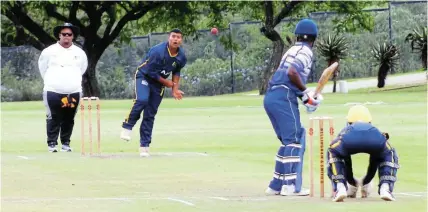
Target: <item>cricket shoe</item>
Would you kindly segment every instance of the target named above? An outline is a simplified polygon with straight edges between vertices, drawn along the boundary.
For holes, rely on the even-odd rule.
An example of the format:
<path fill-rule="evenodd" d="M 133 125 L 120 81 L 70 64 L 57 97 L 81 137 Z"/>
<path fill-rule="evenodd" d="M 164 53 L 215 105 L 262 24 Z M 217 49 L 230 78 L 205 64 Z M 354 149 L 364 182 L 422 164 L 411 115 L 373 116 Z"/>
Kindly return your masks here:
<path fill-rule="evenodd" d="M 372 191 L 373 185 L 373 181 L 371 181 L 371 182 L 367 184 L 362 186 L 361 189 L 361 196 L 362 198 L 366 198 L 369 197 Z"/>
<path fill-rule="evenodd" d="M 127 129 L 123 128 L 122 129 L 121 133 L 120 138 L 126 141 L 130 141 L 131 139 L 132 130 Z"/>
<path fill-rule="evenodd" d="M 356 198 L 358 190 L 358 183 L 357 186 L 354 186 L 348 183 L 347 197 L 352 198 Z"/>
<path fill-rule="evenodd" d="M 150 156 L 149 151 L 149 147 L 140 147 L 139 151 L 140 153 L 139 152 L 140 157 L 148 157 Z"/>
<path fill-rule="evenodd" d="M 269 196 L 278 195 L 280 194 L 280 191 L 278 191 L 274 190 L 269 187 L 265 190 L 265 194 Z"/>
<path fill-rule="evenodd" d="M 307 189 L 302 188 L 300 192 L 295 192 L 295 185 L 283 185 L 281 190 L 280 195 L 285 196 L 308 196 L 309 194 L 309 190 Z"/>
<path fill-rule="evenodd" d="M 380 195 L 381 199 L 385 200 L 386 201 L 395 201 L 395 197 L 393 195 L 391 191 L 390 193 L 389 186 L 389 185 L 385 183 L 384 182 L 381 186 L 380 191 Z"/>
<path fill-rule="evenodd" d="M 53 153 L 58 152 L 58 151 L 55 145 L 51 145 L 49 146 L 48 147 L 48 151 Z"/>
<path fill-rule="evenodd" d="M 334 197 L 332 201 L 335 202 L 343 202 L 343 201 L 347 196 L 347 191 L 345 185 L 342 183 L 338 183 L 337 186 L 337 190 Z"/>
<path fill-rule="evenodd" d="M 60 151 L 63 152 L 72 152 L 72 150 L 70 146 L 68 145 L 62 145 L 62 147 Z"/>

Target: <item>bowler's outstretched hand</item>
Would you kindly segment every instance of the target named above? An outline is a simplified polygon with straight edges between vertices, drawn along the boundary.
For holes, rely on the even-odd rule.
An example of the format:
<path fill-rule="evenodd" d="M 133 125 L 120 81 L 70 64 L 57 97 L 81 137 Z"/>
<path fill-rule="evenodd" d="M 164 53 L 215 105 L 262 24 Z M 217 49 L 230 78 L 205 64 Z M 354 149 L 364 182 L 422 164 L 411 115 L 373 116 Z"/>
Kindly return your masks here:
<path fill-rule="evenodd" d="M 181 100 L 183 98 L 184 92 L 180 90 L 176 89 L 173 89 L 173 90 L 172 94 L 175 99 L 177 100 Z"/>

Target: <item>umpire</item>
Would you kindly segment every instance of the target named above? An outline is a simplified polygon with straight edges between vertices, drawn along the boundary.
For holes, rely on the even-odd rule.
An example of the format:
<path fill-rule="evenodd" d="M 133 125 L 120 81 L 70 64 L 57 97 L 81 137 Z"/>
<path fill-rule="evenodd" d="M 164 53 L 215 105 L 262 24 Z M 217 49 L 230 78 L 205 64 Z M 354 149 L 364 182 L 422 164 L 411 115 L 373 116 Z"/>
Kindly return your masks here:
<path fill-rule="evenodd" d="M 80 29 L 67 22 L 63 25 L 56 26 L 53 31 L 55 36 L 59 41 L 46 48 L 42 51 L 38 61 L 39 70 L 44 82 L 43 99 L 47 112 L 46 116 L 48 152 L 57 152 L 58 138 L 60 134 L 61 145 L 62 143 L 61 151 L 67 152 L 71 152 L 70 141 L 74 125 L 74 119 L 79 103 L 82 91 L 82 76 L 85 72 L 88 66 L 87 57 L 84 51 L 80 48 L 73 44 L 73 40 L 78 37 Z"/>

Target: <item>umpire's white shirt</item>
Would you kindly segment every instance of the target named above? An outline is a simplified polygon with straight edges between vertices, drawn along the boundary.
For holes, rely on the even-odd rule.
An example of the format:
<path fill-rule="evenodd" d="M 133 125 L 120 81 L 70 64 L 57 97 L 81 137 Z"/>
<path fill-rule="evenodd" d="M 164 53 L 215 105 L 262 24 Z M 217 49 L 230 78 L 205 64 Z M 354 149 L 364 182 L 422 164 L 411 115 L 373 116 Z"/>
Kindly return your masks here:
<path fill-rule="evenodd" d="M 86 71 L 88 64 L 87 57 L 84 51 L 73 43 L 69 48 L 63 48 L 58 42 L 44 49 L 41 54 L 38 61 L 39 70 L 44 81 L 44 91 L 51 91 L 56 93 L 65 94 L 80 92 L 82 92 L 82 76 Z"/>

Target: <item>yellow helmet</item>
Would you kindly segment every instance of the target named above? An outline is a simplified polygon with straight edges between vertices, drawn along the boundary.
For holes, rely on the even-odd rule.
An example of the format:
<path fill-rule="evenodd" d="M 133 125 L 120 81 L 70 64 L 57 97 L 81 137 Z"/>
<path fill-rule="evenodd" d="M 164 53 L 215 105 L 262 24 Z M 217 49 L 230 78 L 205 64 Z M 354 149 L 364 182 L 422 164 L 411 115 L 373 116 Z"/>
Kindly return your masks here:
<path fill-rule="evenodd" d="M 363 105 L 356 105 L 354 106 L 353 106 L 349 109 L 347 117 L 347 122 L 350 123 L 356 122 L 358 121 L 363 122 L 367 122 L 367 123 L 372 121 L 372 117 L 368 108 Z"/>

